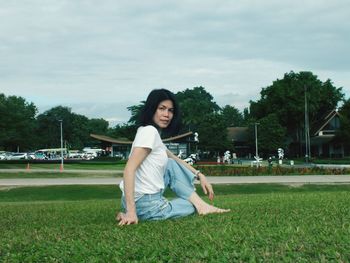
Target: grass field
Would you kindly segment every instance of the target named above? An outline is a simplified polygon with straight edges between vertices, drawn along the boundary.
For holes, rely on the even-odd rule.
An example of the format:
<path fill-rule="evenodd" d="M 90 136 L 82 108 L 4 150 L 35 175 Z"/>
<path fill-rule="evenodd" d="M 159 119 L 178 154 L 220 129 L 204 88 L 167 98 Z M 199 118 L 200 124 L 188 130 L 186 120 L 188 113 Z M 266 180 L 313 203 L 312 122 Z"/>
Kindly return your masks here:
<path fill-rule="evenodd" d="M 125 166 L 125 163 L 109 162 L 93 162 L 71 163 L 64 164 L 64 169 L 62 173 L 60 170 L 60 163 L 30 163 L 28 168 L 28 163 L 22 162 L 0 162 L 0 169 L 8 169 L 8 171 L 4 171 L 0 172 L 0 179 L 23 178 L 56 178 L 79 177 L 118 177 L 122 176 L 122 172 Z"/>
<path fill-rule="evenodd" d="M 99 171 L 94 173 L 81 171 L 81 172 L 48 172 L 37 172 L 33 171 L 29 172 L 24 171 L 22 172 L 1 172 L 0 175 L 0 179 L 10 179 L 41 178 L 60 178 L 87 177 L 91 178 L 94 177 L 122 177 L 123 175 L 124 174 L 116 172 L 114 173 Z"/>
<path fill-rule="evenodd" d="M 125 163 L 111 162 L 94 162 L 90 161 L 92 162 L 70 163 L 64 163 L 64 168 L 67 169 L 73 169 L 94 170 L 123 170 L 125 166 Z M 0 169 L 27 169 L 28 162 L 22 161 L 18 162 L 0 162 Z M 37 169 L 46 169 L 59 170 L 60 168 L 60 163 L 29 163 L 30 165 L 30 169 L 34 170 Z"/>
<path fill-rule="evenodd" d="M 0 194 L 0 262 L 224 262 L 253 262 L 257 261 L 274 262 L 350 262 L 350 185 L 343 185 L 290 187 L 278 185 L 222 185 L 215 187 L 217 196 L 214 205 L 231 208 L 230 213 L 220 215 L 192 216 L 181 219 L 158 222 L 143 222 L 137 225 L 118 227 L 114 220 L 115 211 L 120 209 L 120 193 L 116 186 L 62 186 L 1 189 Z"/>

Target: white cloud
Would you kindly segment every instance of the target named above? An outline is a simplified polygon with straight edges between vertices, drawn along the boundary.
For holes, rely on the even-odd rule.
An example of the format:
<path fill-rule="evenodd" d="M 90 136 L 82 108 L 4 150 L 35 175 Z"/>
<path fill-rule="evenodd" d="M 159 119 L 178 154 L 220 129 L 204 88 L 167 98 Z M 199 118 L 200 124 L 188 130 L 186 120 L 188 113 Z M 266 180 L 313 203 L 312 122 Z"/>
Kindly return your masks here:
<path fill-rule="evenodd" d="M 308 70 L 320 76 L 321 80 L 331 78 L 336 86 L 343 86 L 347 96 L 350 90 L 350 54 L 348 46 L 350 39 L 350 29 L 346 22 L 350 14 L 350 2 L 343 0 L 328 1 L 324 0 L 288 1 L 269 0 L 265 1 L 225 1 L 221 0 L 191 1 L 167 1 L 153 0 L 144 2 L 116 1 L 82 1 L 26 0 L 0 3 L 0 92 L 22 96 L 34 102 L 41 111 L 50 107 L 62 104 L 89 117 L 98 117 L 128 121 L 129 115 L 124 107 L 140 103 L 153 88 L 167 88 L 175 92 L 196 86 L 204 86 L 219 104 L 230 104 L 242 109 L 248 105 L 249 100 L 258 99 L 261 88 L 270 85 L 276 78 L 282 78 L 284 73 L 291 71 Z"/>

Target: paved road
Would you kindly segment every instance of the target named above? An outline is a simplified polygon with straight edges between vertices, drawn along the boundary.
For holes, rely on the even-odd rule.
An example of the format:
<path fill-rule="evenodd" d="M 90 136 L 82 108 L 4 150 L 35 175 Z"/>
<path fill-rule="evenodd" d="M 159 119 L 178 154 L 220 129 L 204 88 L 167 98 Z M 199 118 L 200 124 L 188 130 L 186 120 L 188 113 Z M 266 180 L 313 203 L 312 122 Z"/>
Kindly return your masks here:
<path fill-rule="evenodd" d="M 350 184 L 350 175 L 314 175 L 310 176 L 223 176 L 207 177 L 209 182 L 213 184 L 247 184 L 266 183 L 289 184 L 293 185 L 306 184 Z M 0 179 L 0 186 L 34 186 L 57 185 L 114 185 L 119 184 L 122 178 L 115 178 L 107 177 L 105 178 L 38 178 L 16 179 Z"/>

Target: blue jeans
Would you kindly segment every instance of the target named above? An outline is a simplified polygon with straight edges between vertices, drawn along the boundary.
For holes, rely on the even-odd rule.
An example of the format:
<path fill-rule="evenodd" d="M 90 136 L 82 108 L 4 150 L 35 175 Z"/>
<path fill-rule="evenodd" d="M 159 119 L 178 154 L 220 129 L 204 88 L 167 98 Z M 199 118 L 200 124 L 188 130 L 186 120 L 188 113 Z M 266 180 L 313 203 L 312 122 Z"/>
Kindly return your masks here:
<path fill-rule="evenodd" d="M 172 159 L 168 159 L 166 171 L 164 177 L 165 186 L 162 191 L 154 194 L 145 194 L 139 199 L 135 203 L 137 215 L 140 220 L 162 220 L 171 218 L 175 218 L 187 216 L 195 212 L 195 207 L 188 200 L 191 195 L 195 190 L 194 185 L 194 176 L 192 172 Z M 163 196 L 165 188 L 169 187 L 179 197 L 169 201 Z M 124 195 L 122 198 L 122 205 L 124 209 L 126 208 Z"/>

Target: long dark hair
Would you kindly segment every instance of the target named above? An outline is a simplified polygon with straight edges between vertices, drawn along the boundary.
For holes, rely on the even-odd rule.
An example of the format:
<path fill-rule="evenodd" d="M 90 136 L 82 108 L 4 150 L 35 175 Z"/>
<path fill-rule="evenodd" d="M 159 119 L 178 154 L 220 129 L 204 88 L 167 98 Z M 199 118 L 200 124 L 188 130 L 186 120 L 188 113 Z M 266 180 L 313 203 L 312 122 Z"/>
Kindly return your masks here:
<path fill-rule="evenodd" d="M 172 135 L 177 133 L 180 129 L 181 121 L 180 111 L 175 95 L 171 91 L 164 89 L 156 89 L 152 90 L 148 96 L 140 115 L 140 122 L 141 126 L 152 125 L 158 128 L 158 126 L 154 123 L 153 118 L 156 111 L 160 103 L 165 100 L 171 100 L 174 108 L 173 117 L 170 123 L 167 128 L 163 130 L 166 134 Z"/>

